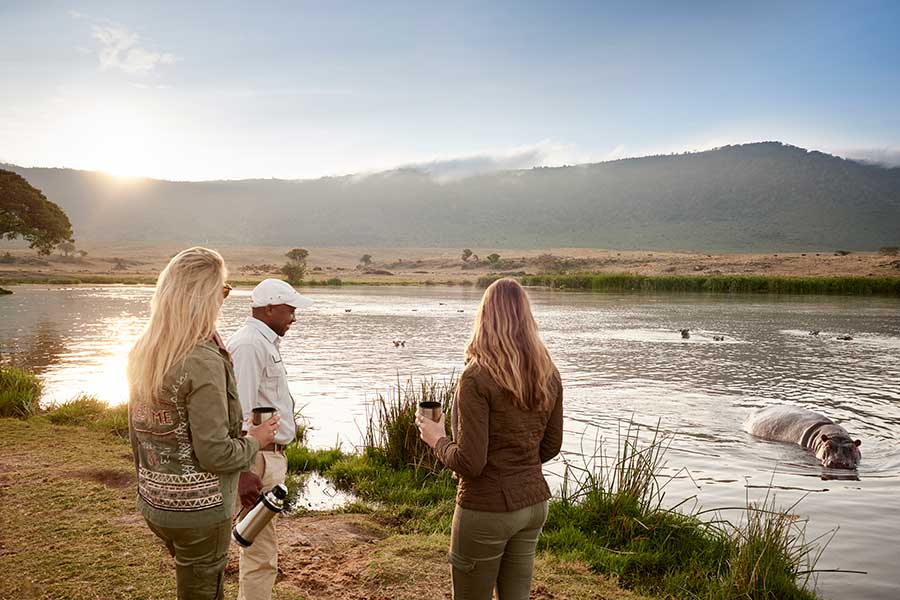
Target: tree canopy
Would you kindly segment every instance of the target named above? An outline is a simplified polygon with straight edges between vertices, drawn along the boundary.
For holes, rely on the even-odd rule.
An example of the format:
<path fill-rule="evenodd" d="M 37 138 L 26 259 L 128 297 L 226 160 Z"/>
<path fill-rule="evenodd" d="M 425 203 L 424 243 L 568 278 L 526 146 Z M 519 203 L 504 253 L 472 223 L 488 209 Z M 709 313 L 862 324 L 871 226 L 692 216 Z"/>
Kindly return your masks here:
<path fill-rule="evenodd" d="M 65 212 L 56 204 L 48 200 L 41 191 L 33 187 L 21 176 L 13 172 L 0 169 L 0 238 L 13 239 L 20 237 L 29 242 L 31 248 L 37 249 L 40 254 L 50 254 L 55 246 L 72 238 L 73 233 L 71 224 Z"/>

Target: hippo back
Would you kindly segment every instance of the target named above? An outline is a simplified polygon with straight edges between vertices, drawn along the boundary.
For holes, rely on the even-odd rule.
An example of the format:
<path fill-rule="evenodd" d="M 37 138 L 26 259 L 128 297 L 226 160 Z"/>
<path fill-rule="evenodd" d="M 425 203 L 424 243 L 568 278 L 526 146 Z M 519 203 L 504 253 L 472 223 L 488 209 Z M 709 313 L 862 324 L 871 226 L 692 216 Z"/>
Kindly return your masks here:
<path fill-rule="evenodd" d="M 833 425 L 832 421 L 823 415 L 806 409 L 788 406 L 772 406 L 752 414 L 744 423 L 744 429 L 750 434 L 764 439 L 799 444 L 805 446 L 809 445 L 809 432 L 823 425 Z"/>

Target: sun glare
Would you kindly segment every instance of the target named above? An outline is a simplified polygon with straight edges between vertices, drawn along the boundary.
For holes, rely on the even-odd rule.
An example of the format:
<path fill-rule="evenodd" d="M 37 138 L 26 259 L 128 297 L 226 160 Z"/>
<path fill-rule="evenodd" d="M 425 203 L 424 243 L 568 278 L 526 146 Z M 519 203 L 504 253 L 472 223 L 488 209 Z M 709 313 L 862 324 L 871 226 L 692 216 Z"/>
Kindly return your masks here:
<path fill-rule="evenodd" d="M 148 176 L 156 172 L 159 151 L 153 129 L 147 118 L 138 111 L 119 107 L 106 107 L 71 115 L 67 128 L 71 144 L 78 150 L 79 162 L 83 168 L 102 171 L 118 177 Z"/>

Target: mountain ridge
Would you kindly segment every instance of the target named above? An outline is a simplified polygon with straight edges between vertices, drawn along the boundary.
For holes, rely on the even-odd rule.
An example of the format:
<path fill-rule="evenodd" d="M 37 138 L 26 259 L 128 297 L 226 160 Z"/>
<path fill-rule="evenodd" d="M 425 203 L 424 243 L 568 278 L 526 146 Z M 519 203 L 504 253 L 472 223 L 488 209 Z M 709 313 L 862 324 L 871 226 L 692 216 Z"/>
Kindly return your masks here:
<path fill-rule="evenodd" d="M 441 182 L 422 170 L 406 167 L 371 174 L 334 176 L 302 180 L 256 179 L 177 182 L 144 178 L 123 179 L 92 171 L 2 166 L 21 175 L 67 211 L 79 238 L 102 241 L 174 241 L 312 246 L 567 247 L 746 252 L 787 250 L 871 250 L 900 243 L 900 168 L 883 167 L 776 142 L 756 142 L 699 152 L 620 159 L 598 163 L 483 173 Z"/>

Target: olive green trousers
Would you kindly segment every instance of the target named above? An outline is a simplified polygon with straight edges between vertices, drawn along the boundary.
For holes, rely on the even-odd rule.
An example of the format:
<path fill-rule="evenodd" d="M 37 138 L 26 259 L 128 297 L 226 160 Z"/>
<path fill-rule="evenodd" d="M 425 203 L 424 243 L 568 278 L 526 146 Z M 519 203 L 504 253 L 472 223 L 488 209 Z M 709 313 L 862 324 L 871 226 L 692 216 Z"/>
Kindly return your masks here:
<path fill-rule="evenodd" d="M 224 571 L 227 563 L 231 529 L 231 521 L 227 520 L 217 524 L 200 528 L 179 528 L 161 527 L 147 521 L 149 527 L 165 544 L 170 553 L 174 557 L 176 566 L 177 600 L 224 600 Z"/>
<path fill-rule="evenodd" d="M 456 505 L 452 524 L 449 560 L 452 566 L 451 571 L 454 600 L 490 600 L 496 586 L 498 600 L 529 600 L 536 544 L 548 513 L 548 502 L 544 501 L 515 511 L 503 513 L 469 510 Z"/>

